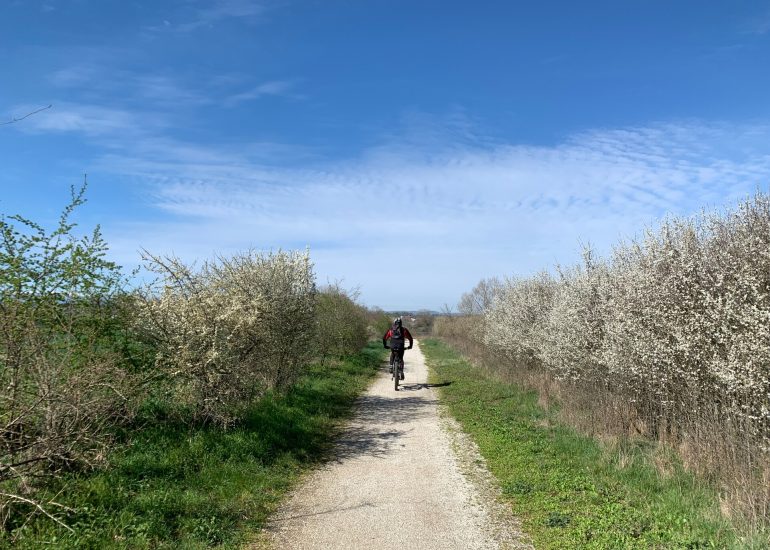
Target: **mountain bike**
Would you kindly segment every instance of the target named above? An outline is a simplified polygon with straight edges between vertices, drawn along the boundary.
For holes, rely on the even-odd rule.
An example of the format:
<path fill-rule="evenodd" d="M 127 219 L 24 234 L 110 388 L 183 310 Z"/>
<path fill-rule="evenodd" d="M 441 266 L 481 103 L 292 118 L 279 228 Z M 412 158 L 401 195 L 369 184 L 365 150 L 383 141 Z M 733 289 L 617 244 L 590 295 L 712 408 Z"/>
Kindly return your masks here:
<path fill-rule="evenodd" d="M 391 349 L 391 360 L 390 364 L 392 376 L 392 380 L 394 381 L 394 390 L 398 392 L 400 376 L 403 375 L 404 365 L 403 358 L 402 354 L 395 353 L 395 351 Z"/>

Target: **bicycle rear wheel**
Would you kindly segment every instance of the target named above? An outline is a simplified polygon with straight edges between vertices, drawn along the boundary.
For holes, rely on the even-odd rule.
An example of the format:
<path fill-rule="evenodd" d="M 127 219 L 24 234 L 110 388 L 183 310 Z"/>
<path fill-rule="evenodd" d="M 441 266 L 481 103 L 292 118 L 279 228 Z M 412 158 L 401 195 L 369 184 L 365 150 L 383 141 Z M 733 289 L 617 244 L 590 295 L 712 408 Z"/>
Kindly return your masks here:
<path fill-rule="evenodd" d="M 399 374 L 400 362 L 397 358 L 395 362 L 394 360 L 393 371 L 394 387 L 395 391 L 398 391 L 399 385 L 399 380 L 400 376 Z"/>

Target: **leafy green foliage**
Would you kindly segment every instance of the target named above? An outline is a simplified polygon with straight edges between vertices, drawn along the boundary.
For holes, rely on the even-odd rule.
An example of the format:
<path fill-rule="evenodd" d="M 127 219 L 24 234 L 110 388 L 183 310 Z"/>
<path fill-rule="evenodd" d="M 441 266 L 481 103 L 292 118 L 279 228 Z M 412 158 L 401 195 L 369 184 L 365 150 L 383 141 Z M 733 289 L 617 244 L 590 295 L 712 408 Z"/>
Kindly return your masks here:
<path fill-rule="evenodd" d="M 50 232 L 37 223 L 18 215 L 0 219 L 0 527 L 9 519 L 13 508 L 46 513 L 30 496 L 40 479 L 58 472 L 98 463 L 107 442 L 105 427 L 117 417 L 127 414 L 133 389 L 137 387 L 126 352 L 132 347 L 125 329 L 125 301 L 118 296 L 123 282 L 119 267 L 106 259 L 107 247 L 97 226 L 90 236 L 77 237 L 75 223 L 70 220 L 75 209 L 84 203 L 85 184 L 78 190 L 72 189 L 71 202 L 63 211 L 55 229 Z M 135 348 L 133 358 L 142 354 Z"/>
<path fill-rule="evenodd" d="M 377 339 L 381 339 L 382 337 L 390 328 L 392 324 L 393 318 L 382 310 L 377 308 L 373 309 L 369 309 L 367 313 L 370 330 L 370 337 Z"/>
<path fill-rule="evenodd" d="M 364 307 L 356 303 L 357 293 L 345 290 L 338 282 L 321 289 L 316 298 L 316 349 L 322 358 L 333 357 L 341 357 L 359 351 L 367 342 L 367 313 Z"/>

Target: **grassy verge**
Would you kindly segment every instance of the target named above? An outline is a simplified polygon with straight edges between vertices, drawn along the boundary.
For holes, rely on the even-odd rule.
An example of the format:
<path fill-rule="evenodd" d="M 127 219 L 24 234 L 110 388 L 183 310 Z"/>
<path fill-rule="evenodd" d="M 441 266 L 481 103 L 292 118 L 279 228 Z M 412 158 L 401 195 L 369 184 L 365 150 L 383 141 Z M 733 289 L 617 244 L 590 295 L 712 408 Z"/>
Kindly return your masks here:
<path fill-rule="evenodd" d="M 720 514 L 717 495 L 706 485 L 684 471 L 673 457 L 660 448 L 640 441 L 603 445 L 555 422 L 554 418 L 538 406 L 536 394 L 489 377 L 471 365 L 440 340 L 422 340 L 421 345 L 436 381 L 452 382 L 441 389 L 442 399 L 465 430 L 474 438 L 507 499 L 537 548 L 748 548 L 761 546 L 739 538 Z"/>
<path fill-rule="evenodd" d="M 73 534 L 41 518 L 15 530 L 15 543 L 0 534 L 0 547 L 27 548 L 185 548 L 236 547 L 247 534 L 261 528 L 269 514 L 302 472 L 323 458 L 340 419 L 348 415 L 355 399 L 368 384 L 383 356 L 382 347 L 370 346 L 358 355 L 327 366 L 314 365 L 291 392 L 284 396 L 269 395 L 256 403 L 241 426 L 227 431 L 211 427 L 191 427 L 163 419 L 162 411 L 155 411 L 155 422 L 150 426 L 125 435 L 123 442 L 114 449 L 104 470 L 86 475 L 69 477 L 52 490 L 60 494 L 55 500 L 74 510 L 65 521 L 75 530 Z"/>

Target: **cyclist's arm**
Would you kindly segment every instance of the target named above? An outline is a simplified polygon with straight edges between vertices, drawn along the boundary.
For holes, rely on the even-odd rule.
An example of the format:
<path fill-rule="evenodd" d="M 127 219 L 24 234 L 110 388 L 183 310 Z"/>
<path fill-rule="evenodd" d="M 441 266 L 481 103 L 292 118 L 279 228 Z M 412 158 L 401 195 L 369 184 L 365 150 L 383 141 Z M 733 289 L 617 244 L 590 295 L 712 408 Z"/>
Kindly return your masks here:
<path fill-rule="evenodd" d="M 384 348 L 385 347 L 387 347 L 387 339 L 391 337 L 392 331 L 390 330 L 388 330 L 385 335 L 384 335 L 382 340 Z"/>
<path fill-rule="evenodd" d="M 413 338 L 411 334 L 408 330 L 404 328 L 405 337 L 409 340 L 409 347 L 411 348 L 413 345 Z"/>

